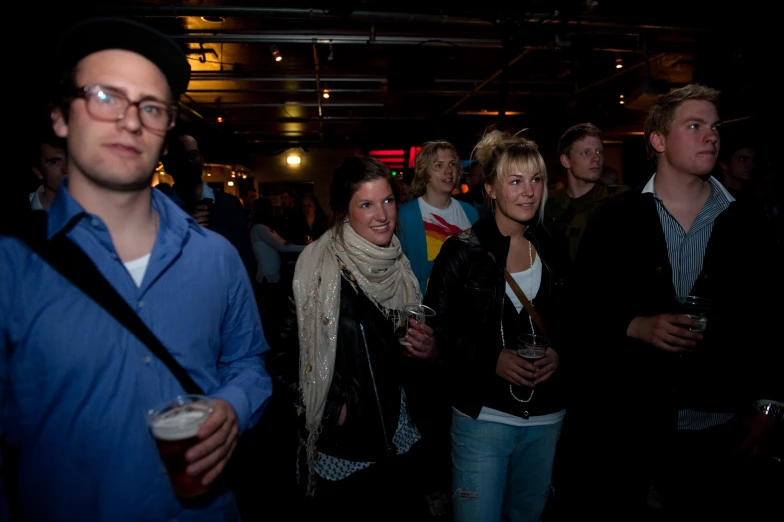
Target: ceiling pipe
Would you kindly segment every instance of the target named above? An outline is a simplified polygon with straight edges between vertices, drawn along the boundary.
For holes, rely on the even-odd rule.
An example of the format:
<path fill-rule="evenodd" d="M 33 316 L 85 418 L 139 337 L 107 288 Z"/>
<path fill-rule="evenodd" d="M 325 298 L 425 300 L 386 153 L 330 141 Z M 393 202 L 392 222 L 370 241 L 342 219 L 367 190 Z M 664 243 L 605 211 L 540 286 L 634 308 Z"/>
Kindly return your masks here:
<path fill-rule="evenodd" d="M 310 75 L 306 76 L 286 76 L 282 77 L 260 76 L 235 75 L 231 73 L 220 73 L 212 71 L 193 71 L 191 74 L 191 81 L 237 81 L 260 82 L 310 82 L 315 81 L 314 77 Z M 385 83 L 389 80 L 385 77 L 340 76 L 325 76 L 320 79 L 326 82 L 372 82 Z"/>
<path fill-rule="evenodd" d="M 190 94 L 250 94 L 263 93 L 267 94 L 312 93 L 314 89 L 263 89 L 190 89 L 186 92 Z M 465 90 L 404 90 L 400 91 L 396 90 L 393 94 L 412 95 L 434 94 L 441 95 L 461 96 L 472 92 Z M 572 89 L 568 92 L 550 92 L 516 91 L 508 91 L 508 95 L 549 97 L 556 96 L 567 96 L 573 94 Z M 335 88 L 329 87 L 329 93 L 345 93 L 349 94 L 356 93 L 390 93 L 387 89 L 382 88 L 374 89 L 347 89 Z M 473 94 L 477 95 L 496 95 L 497 91 L 485 90 Z"/>
<path fill-rule="evenodd" d="M 371 22 L 414 23 L 420 24 L 476 26 L 491 27 L 501 24 L 504 20 L 473 17 L 397 12 L 381 12 L 357 10 L 346 16 L 331 15 L 326 9 L 298 8 L 275 8 L 224 6 L 199 7 L 168 5 L 99 6 L 96 10 L 118 14 L 165 17 L 200 16 L 225 16 L 303 19 L 333 21 L 338 19 Z M 647 30 L 656 30 L 677 32 L 692 31 L 707 31 L 711 28 L 677 26 L 664 24 L 655 20 L 640 20 L 621 22 L 602 18 L 598 16 L 583 15 L 578 19 L 558 21 L 559 23 L 574 26 L 582 26 Z M 525 17 L 525 22 L 536 25 L 553 18 L 552 12 L 546 13 L 532 13 Z"/>
<path fill-rule="evenodd" d="M 320 100 L 317 102 L 244 102 L 219 103 L 220 107 L 225 109 L 238 108 L 251 108 L 274 107 L 317 107 L 321 106 Z M 386 107 L 385 103 L 364 102 L 350 103 L 339 102 L 337 103 L 329 103 L 330 107 Z M 204 107 L 215 106 L 219 105 L 214 102 L 203 102 L 201 103 L 194 101 L 195 105 Z"/>
<path fill-rule="evenodd" d="M 266 31 L 262 33 L 241 33 L 202 30 L 170 35 L 171 39 L 188 42 L 211 43 L 219 42 L 230 43 L 275 43 L 279 44 L 296 43 L 324 43 L 365 45 L 371 42 L 375 44 L 392 45 L 418 45 L 479 48 L 501 48 L 501 39 L 489 38 L 472 38 L 429 36 L 385 35 L 352 34 L 306 33 L 293 34 L 289 33 L 278 33 Z"/>

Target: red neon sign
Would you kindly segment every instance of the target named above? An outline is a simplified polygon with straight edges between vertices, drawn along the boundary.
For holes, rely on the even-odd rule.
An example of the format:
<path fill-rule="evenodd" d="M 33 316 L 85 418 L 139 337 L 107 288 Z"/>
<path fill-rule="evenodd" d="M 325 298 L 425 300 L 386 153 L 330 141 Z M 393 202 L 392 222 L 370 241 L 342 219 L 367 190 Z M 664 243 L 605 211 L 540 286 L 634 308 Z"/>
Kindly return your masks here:
<path fill-rule="evenodd" d="M 421 151 L 421 147 L 411 147 L 410 149 L 408 163 L 408 168 L 414 168 L 416 155 Z"/>
<path fill-rule="evenodd" d="M 405 152 L 404 150 L 373 150 L 369 152 L 369 156 L 404 156 Z"/>

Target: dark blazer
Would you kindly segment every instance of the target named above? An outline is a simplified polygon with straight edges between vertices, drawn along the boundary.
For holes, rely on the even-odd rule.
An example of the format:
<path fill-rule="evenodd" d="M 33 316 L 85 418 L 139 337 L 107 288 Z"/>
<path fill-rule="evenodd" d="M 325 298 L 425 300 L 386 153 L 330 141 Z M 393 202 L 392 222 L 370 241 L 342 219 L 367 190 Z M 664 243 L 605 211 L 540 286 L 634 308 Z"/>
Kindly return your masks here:
<path fill-rule="evenodd" d="M 574 340 L 581 348 L 575 351 L 580 372 L 575 374 L 576 397 L 588 400 L 583 406 L 597 414 L 604 410 L 609 416 L 619 411 L 650 418 L 653 408 L 673 420 L 675 411 L 686 408 L 701 411 L 733 412 L 748 411 L 756 399 L 782 399 L 781 340 L 775 328 L 781 317 L 781 263 L 762 215 L 744 202 L 735 201 L 717 217 L 705 252 L 703 266 L 691 293 L 715 301 L 704 339 L 694 354 L 676 355 L 625 336 L 632 318 L 673 312 L 675 294 L 666 243 L 653 196 L 639 187 L 612 198 L 596 211 L 587 228 L 579 249 L 574 270 L 570 303 Z M 597 407 L 599 397 L 606 402 L 605 407 Z"/>

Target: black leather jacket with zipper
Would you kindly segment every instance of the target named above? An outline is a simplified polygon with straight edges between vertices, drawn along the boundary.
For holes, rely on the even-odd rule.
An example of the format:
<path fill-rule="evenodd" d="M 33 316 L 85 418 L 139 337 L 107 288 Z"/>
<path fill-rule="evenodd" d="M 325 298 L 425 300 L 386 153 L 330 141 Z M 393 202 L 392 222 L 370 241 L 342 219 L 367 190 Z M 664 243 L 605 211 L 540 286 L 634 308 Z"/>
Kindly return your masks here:
<path fill-rule="evenodd" d="M 360 291 L 356 291 L 344 275 L 341 279 L 340 305 L 335 364 L 322 423 L 322 431 L 317 444 L 319 451 L 342 459 L 365 462 L 378 462 L 384 460 L 390 449 L 394 452 L 393 439 L 399 420 L 401 400 L 401 389 L 405 390 L 409 414 L 418 428 L 424 421 L 419 405 L 422 394 L 421 387 L 435 366 L 430 361 L 404 356 L 402 346 L 398 343 L 393 323 Z M 299 345 L 294 301 L 290 298 L 290 307 L 281 325 L 281 334 L 269 366 L 272 376 L 291 394 L 292 402 L 299 403 L 298 368 Z M 344 425 L 337 425 L 343 404 L 348 408 Z"/>
<path fill-rule="evenodd" d="M 444 358 L 452 406 L 467 415 L 476 418 L 484 406 L 522 417 L 555 413 L 564 407 L 562 377 L 560 369 L 548 382 L 538 385 L 530 403 L 520 403 L 513 398 L 509 390 L 510 383 L 496 374 L 496 364 L 504 343 L 501 338 L 501 321 L 503 317 L 505 347 L 516 350 L 518 333 L 529 333 L 531 329 L 525 308 L 518 313 L 506 293 L 504 274 L 511 239 L 501 234 L 492 216 L 483 216 L 472 228 L 447 239 L 435 261 L 424 302 L 436 310 L 434 329 L 440 352 Z M 562 365 L 567 355 L 567 347 L 563 345 L 561 304 L 568 258 L 557 242 L 541 224 L 537 223 L 526 229 L 525 236 L 535 248 L 543 264 L 541 284 L 532 303 L 545 324 L 552 346 L 561 357 Z M 523 399 L 529 397 L 530 389 L 514 385 L 513 389 L 516 396 Z M 487 253 L 493 253 L 495 262 Z"/>

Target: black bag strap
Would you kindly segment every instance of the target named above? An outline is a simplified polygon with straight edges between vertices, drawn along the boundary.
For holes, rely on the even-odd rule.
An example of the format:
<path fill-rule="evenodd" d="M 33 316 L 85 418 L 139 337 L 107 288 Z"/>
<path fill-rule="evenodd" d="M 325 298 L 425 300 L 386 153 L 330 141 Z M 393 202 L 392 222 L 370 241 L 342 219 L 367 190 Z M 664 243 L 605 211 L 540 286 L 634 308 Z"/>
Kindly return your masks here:
<path fill-rule="evenodd" d="M 30 237 L 25 237 L 27 244 L 63 276 L 112 315 L 118 322 L 133 334 L 160 360 L 164 363 L 188 394 L 203 394 L 204 392 L 150 330 L 116 290 L 104 277 L 90 258 L 81 248 L 68 238 L 67 234 L 84 215 L 78 215 L 50 240 L 46 242 L 46 213 L 42 211 L 43 217 L 34 216 Z"/>

